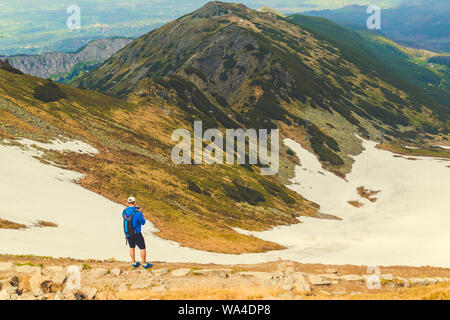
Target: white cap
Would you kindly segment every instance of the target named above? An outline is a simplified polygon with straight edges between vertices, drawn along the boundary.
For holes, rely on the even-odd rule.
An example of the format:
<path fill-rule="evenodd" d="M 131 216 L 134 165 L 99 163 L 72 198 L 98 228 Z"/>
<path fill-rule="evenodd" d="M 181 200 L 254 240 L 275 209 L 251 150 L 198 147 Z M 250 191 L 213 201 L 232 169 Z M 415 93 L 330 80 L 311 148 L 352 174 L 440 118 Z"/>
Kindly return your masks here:
<path fill-rule="evenodd" d="M 136 198 L 134 197 L 129 197 L 128 199 L 128 203 L 131 203 L 136 202 Z"/>

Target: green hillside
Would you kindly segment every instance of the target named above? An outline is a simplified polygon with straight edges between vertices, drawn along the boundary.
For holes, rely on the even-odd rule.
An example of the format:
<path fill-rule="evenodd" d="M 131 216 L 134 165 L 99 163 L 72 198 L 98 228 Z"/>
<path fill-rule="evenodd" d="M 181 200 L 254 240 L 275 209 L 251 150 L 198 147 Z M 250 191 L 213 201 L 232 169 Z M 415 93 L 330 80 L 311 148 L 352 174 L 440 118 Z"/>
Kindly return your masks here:
<path fill-rule="evenodd" d="M 450 106 L 450 87 L 448 83 L 448 72 L 443 72 L 446 74 L 440 74 L 416 64 L 410 60 L 408 55 L 400 49 L 398 45 L 380 36 L 364 31 L 356 32 L 338 25 L 324 18 L 320 18 L 301 15 L 288 16 L 288 20 L 300 25 L 308 30 L 318 37 L 330 42 L 335 45 L 347 56 L 345 57 L 367 71 L 377 71 L 377 75 L 381 77 L 386 81 L 407 92 L 416 99 L 430 106 L 433 106 L 434 110 L 444 116 L 448 114 L 444 106 Z M 423 90 L 417 90 L 418 87 Z"/>
<path fill-rule="evenodd" d="M 240 5 L 212 1 L 200 9 L 165 25 L 137 39 L 106 61 L 95 70 L 76 81 L 75 85 L 96 90 L 122 98 L 128 98 L 140 92 L 151 92 L 155 83 L 174 93 L 176 102 L 189 113 L 187 118 L 204 117 L 210 110 L 220 110 L 213 115 L 229 114 L 234 122 L 249 128 L 282 127 L 284 136 L 304 137 L 306 126 L 310 126 L 311 139 L 305 142 L 305 146 L 315 152 L 326 167 L 344 173 L 349 173 L 353 159 L 349 156 L 361 152 L 361 144 L 354 134 L 378 140 L 382 129 L 392 138 L 416 138 L 420 133 L 435 134 L 446 134 L 449 109 L 388 68 L 382 59 L 373 52 L 374 47 L 355 32 L 341 27 L 327 20 L 303 16 L 280 17 L 269 13 L 259 12 Z M 212 102 L 210 106 L 199 97 L 200 93 Z M 198 110 L 185 108 L 193 102 Z M 218 120 L 225 126 L 234 125 Z"/>
<path fill-rule="evenodd" d="M 159 230 L 158 235 L 196 249 L 230 253 L 259 252 L 282 248 L 278 245 L 238 233 L 231 228 L 237 227 L 249 230 L 263 230 L 272 226 L 298 223 L 296 217 L 303 215 L 320 217 L 317 206 L 282 185 L 279 179 L 273 176 L 262 177 L 257 166 L 226 165 L 220 166 L 198 165 L 173 165 L 170 156 L 174 144 L 171 140 L 171 132 L 178 127 L 191 128 L 192 124 L 184 120 L 184 111 L 172 104 L 170 115 L 160 109 L 160 101 L 158 96 L 126 102 L 94 91 L 73 88 L 42 79 L 0 68 L 0 144 L 7 138 L 13 145 L 18 145 L 14 140 L 26 138 L 42 142 L 58 139 L 76 139 L 88 143 L 100 151 L 95 157 L 77 154 L 46 151 L 41 161 L 47 164 L 51 161 L 68 169 L 83 173 L 87 176 L 80 182 L 82 186 L 121 204 L 131 194 L 136 195 L 145 210 L 146 218 L 150 219 Z M 282 161 L 284 166 L 292 166 L 283 148 Z M 111 212 L 111 216 L 117 216 L 119 212 Z"/>
<path fill-rule="evenodd" d="M 381 16 L 381 30 L 373 30 L 373 32 L 388 38 L 402 45 L 415 48 L 426 49 L 441 52 L 450 52 L 449 30 L 450 28 L 450 6 L 448 0 L 412 0 L 410 1 L 403 1 L 392 7 L 382 7 Z M 301 13 L 305 15 L 327 18 L 341 25 L 357 30 L 367 30 L 367 19 L 369 16 L 366 11 L 369 3 L 348 3 L 342 8 L 336 8 L 330 7 L 323 10 L 312 9 Z M 373 1 L 369 4 L 377 5 Z"/>

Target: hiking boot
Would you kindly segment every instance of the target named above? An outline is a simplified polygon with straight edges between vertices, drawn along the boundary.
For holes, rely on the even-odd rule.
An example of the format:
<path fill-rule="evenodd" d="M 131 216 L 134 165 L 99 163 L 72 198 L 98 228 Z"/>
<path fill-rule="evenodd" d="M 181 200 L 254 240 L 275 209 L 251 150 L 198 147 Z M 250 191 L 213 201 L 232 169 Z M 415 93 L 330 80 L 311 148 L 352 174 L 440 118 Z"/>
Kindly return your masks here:
<path fill-rule="evenodd" d="M 141 266 L 145 269 L 149 269 L 152 268 L 153 265 L 149 263 L 147 263 Z"/>

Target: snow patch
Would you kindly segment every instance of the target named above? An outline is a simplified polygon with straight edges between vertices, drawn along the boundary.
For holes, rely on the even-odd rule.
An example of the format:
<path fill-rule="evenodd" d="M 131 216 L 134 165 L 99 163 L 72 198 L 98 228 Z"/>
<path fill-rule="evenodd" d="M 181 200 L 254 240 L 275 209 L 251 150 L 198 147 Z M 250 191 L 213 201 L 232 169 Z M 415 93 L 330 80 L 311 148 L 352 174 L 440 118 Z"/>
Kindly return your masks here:
<path fill-rule="evenodd" d="M 142 228 L 149 250 L 149 260 L 154 261 L 211 263 L 224 264 L 248 264 L 285 259 L 307 263 L 383 265 L 430 265 L 450 267 L 450 254 L 448 247 L 450 240 L 450 197 L 450 172 L 444 163 L 433 158 L 417 157 L 424 161 L 409 161 L 405 159 L 392 157 L 392 153 L 374 148 L 376 143 L 363 140 L 364 151 L 356 157 L 353 168 L 346 181 L 323 169 L 315 156 L 293 140 L 288 139 L 284 141 L 299 157 L 303 166 L 297 166 L 290 188 L 310 200 L 320 204 L 322 212 L 339 216 L 344 220 L 326 220 L 302 217 L 300 224 L 278 227 L 262 232 L 238 231 L 284 245 L 289 249 L 262 253 L 231 255 L 207 252 L 182 247 L 176 242 L 164 240 L 154 235 L 156 228 L 149 222 Z M 0 209 L 0 218 L 20 223 L 29 224 L 39 220 L 51 221 L 59 225 L 55 228 L 35 228 L 16 230 L 0 229 L 0 253 L 23 254 L 84 259 L 108 259 L 113 257 L 118 260 L 129 261 L 128 252 L 123 234 L 121 213 L 124 207 L 77 185 L 74 181 L 81 178 L 82 174 L 44 164 L 33 158 L 35 151 L 0 144 L 0 194 L 3 200 Z M 373 190 L 381 190 L 375 203 L 359 197 L 355 189 L 360 186 Z M 357 200 L 366 204 L 360 208 L 355 208 L 348 204 L 348 200 Z"/>
<path fill-rule="evenodd" d="M 94 155 L 99 153 L 97 149 L 84 142 L 76 140 L 70 140 L 64 141 L 57 139 L 52 140 L 48 143 L 44 143 L 38 142 L 28 139 L 23 138 L 16 141 L 19 143 L 30 148 L 36 147 L 44 149 L 53 151 L 66 152 L 72 152 L 80 154 L 85 154 Z"/>

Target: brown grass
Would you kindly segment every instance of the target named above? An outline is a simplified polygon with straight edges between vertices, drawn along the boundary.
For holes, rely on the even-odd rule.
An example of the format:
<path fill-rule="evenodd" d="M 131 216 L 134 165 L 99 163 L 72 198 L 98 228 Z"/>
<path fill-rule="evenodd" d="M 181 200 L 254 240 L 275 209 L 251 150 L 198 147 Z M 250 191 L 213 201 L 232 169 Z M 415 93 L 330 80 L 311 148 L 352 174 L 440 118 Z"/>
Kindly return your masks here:
<path fill-rule="evenodd" d="M 372 292 L 337 295 L 333 295 L 331 289 L 318 290 L 313 293 L 307 293 L 295 290 L 284 292 L 281 289 L 271 286 L 256 285 L 221 288 L 207 287 L 196 285 L 186 288 L 169 290 L 163 293 L 155 292 L 150 289 L 136 290 L 132 290 L 125 293 L 117 293 L 113 296 L 110 295 L 110 299 L 135 300 L 149 300 L 153 299 L 168 300 L 260 300 L 265 298 L 272 299 L 276 299 L 291 300 L 299 298 L 309 300 L 327 300 L 331 299 L 346 300 L 450 300 L 450 283 L 431 285 L 423 287 L 417 287 L 405 289 L 397 289 L 390 291 L 378 291 Z M 104 295 L 100 295 L 101 299 L 109 299 Z"/>
<path fill-rule="evenodd" d="M 418 287 L 406 289 L 402 289 L 391 292 L 384 292 L 369 294 L 371 293 L 360 294 L 351 296 L 351 295 L 342 296 L 338 299 L 349 300 L 450 300 L 450 283 L 442 283 L 444 284 L 431 285 L 423 287 Z"/>
<path fill-rule="evenodd" d="M 354 200 L 352 201 L 347 201 L 349 204 L 356 208 L 359 208 L 363 206 L 364 204 L 358 201 Z"/>
<path fill-rule="evenodd" d="M 389 151 L 394 153 L 406 156 L 414 156 L 433 157 L 446 158 L 446 159 L 450 158 L 450 150 L 442 149 L 441 150 L 437 149 L 433 149 L 428 146 L 424 146 L 423 149 L 412 149 L 406 148 L 400 145 L 388 143 L 381 144 L 376 144 L 376 148 L 383 150 Z M 413 158 L 405 158 L 411 160 L 416 160 Z"/>
<path fill-rule="evenodd" d="M 3 229 L 18 229 L 27 228 L 27 226 L 22 224 L 16 223 L 8 220 L 2 219 L 0 219 L 0 228 Z"/>
<path fill-rule="evenodd" d="M 58 225 L 52 222 L 39 220 L 38 219 L 37 226 L 42 227 L 58 227 Z"/>
<path fill-rule="evenodd" d="M 163 293 L 151 292 L 153 291 L 150 289 L 129 291 L 125 293 L 119 293 L 116 295 L 118 299 L 129 300 L 150 299 L 173 300 L 259 300 L 268 297 L 277 297 L 282 291 L 281 289 L 273 287 L 257 286 L 238 286 L 230 288 L 216 288 L 193 285 L 192 287 L 173 290 Z"/>
<path fill-rule="evenodd" d="M 378 199 L 374 197 L 373 196 L 377 194 L 382 190 L 375 191 L 367 189 L 363 186 L 359 186 L 361 187 L 357 187 L 357 193 L 363 198 L 367 199 L 372 202 L 374 202 Z"/>

